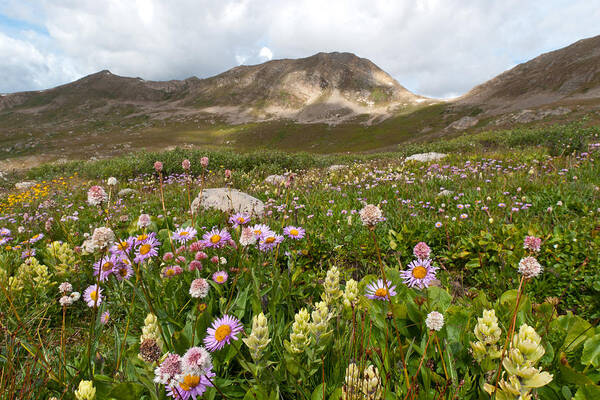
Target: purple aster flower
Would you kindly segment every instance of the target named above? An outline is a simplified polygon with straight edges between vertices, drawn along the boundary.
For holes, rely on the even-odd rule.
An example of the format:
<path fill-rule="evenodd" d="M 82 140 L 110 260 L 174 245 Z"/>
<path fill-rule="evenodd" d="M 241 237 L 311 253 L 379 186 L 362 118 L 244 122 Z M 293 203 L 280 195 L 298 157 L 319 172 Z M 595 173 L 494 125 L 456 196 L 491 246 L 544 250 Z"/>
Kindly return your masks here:
<path fill-rule="evenodd" d="M 299 227 L 289 226 L 284 228 L 283 233 L 287 236 L 293 239 L 299 240 L 305 237 L 305 231 L 306 230 L 301 227 Z"/>
<path fill-rule="evenodd" d="M 165 278 L 171 278 L 176 276 L 182 273 L 183 269 L 178 265 L 174 265 L 172 266 L 164 267 L 161 272 L 162 277 Z"/>
<path fill-rule="evenodd" d="M 24 250 L 21 255 L 21 258 L 24 259 L 28 258 L 33 257 L 36 255 L 36 250 L 34 249 L 30 249 L 28 250 Z"/>
<path fill-rule="evenodd" d="M 208 232 L 203 235 L 203 239 L 206 247 L 221 248 L 228 244 L 231 237 L 227 230 L 224 229 L 220 230 L 216 228 Z"/>
<path fill-rule="evenodd" d="M 98 276 L 100 273 L 100 281 L 105 282 L 109 277 L 109 276 L 115 272 L 117 264 L 119 260 L 116 256 L 112 255 L 105 255 L 98 261 L 94 265 L 94 276 Z"/>
<path fill-rule="evenodd" d="M 39 233 L 33 236 L 33 237 L 29 239 L 29 243 L 31 244 L 35 243 L 40 240 L 44 238 L 44 234 L 43 233 Z"/>
<path fill-rule="evenodd" d="M 147 240 L 139 245 L 136 250 L 136 254 L 134 260 L 137 263 L 139 263 L 150 258 L 158 255 L 158 246 L 160 246 L 160 242 L 153 237 L 149 237 Z"/>
<path fill-rule="evenodd" d="M 108 310 L 101 314 L 100 321 L 103 325 L 105 325 L 109 322 L 110 318 L 110 314 Z"/>
<path fill-rule="evenodd" d="M 204 343 L 209 351 L 213 352 L 222 349 L 225 345 L 230 343 L 232 339 L 234 340 L 238 340 L 237 335 L 243 330 L 243 326 L 237 318 L 225 314 L 222 318 L 216 319 L 212 324 L 212 326 L 207 329 L 207 335 L 204 339 Z"/>
<path fill-rule="evenodd" d="M 124 280 L 128 280 L 133 274 L 133 269 L 131 266 L 129 259 L 123 258 L 122 258 L 118 264 L 116 266 L 113 273 L 117 279 L 117 280 L 121 281 Z"/>
<path fill-rule="evenodd" d="M 95 284 L 89 286 L 84 292 L 84 299 L 89 307 L 99 306 L 102 302 L 103 297 L 102 296 L 102 288 Z"/>
<path fill-rule="evenodd" d="M 246 213 L 236 213 L 229 218 L 229 222 L 233 225 L 234 228 L 239 226 L 241 225 L 245 225 L 249 223 L 251 219 L 250 215 Z"/>
<path fill-rule="evenodd" d="M 212 275 L 213 281 L 219 284 L 223 284 L 227 281 L 228 277 L 228 276 L 227 272 L 223 271 L 217 271 Z"/>
<path fill-rule="evenodd" d="M 0 231 L 0 236 L 6 237 L 11 235 L 11 230 L 7 228 L 1 228 Z"/>
<path fill-rule="evenodd" d="M 173 398 L 179 400 L 188 400 L 191 398 L 195 400 L 204 393 L 207 387 L 211 387 L 212 385 L 211 381 L 216 374 L 210 370 L 209 372 L 202 376 L 188 374 L 184 376 L 182 381 L 178 383 L 175 383 L 171 386 L 167 386 L 167 394 Z"/>
<path fill-rule="evenodd" d="M 377 300 L 387 300 L 391 297 L 397 294 L 395 291 L 396 286 L 392 285 L 392 281 L 387 281 L 387 289 L 382 278 L 376 281 L 378 282 L 373 282 L 368 285 L 366 289 L 366 297 L 370 299 Z"/>
<path fill-rule="evenodd" d="M 189 241 L 193 240 L 196 237 L 197 233 L 196 229 L 192 227 L 186 227 L 184 228 L 180 228 L 175 231 L 172 237 L 174 241 L 180 242 L 185 244 Z"/>
<path fill-rule="evenodd" d="M 121 241 L 116 241 L 114 245 L 112 246 L 110 250 L 112 254 L 119 255 L 124 255 L 131 254 L 131 250 L 133 249 L 135 241 L 135 237 L 130 237 L 125 240 Z"/>
<path fill-rule="evenodd" d="M 436 277 L 435 272 L 438 268 L 431 265 L 431 260 L 427 259 L 415 260 L 410 263 L 407 270 L 400 272 L 405 284 L 410 287 L 417 287 L 420 289 L 427 288 Z"/>
<path fill-rule="evenodd" d="M 139 235 L 134 238 L 135 245 L 137 245 L 148 242 L 149 240 L 157 238 L 156 237 L 156 233 L 153 232 L 146 234 L 147 233 L 143 233 Z"/>
<path fill-rule="evenodd" d="M 264 232 L 259 242 L 259 249 L 264 252 L 270 251 L 273 249 L 284 240 L 283 236 L 279 235 L 272 231 L 267 231 L 269 232 Z"/>
<path fill-rule="evenodd" d="M 256 224 L 251 228 L 255 236 L 258 238 L 262 237 L 264 233 L 272 231 L 271 230 L 267 225 L 261 224 Z"/>

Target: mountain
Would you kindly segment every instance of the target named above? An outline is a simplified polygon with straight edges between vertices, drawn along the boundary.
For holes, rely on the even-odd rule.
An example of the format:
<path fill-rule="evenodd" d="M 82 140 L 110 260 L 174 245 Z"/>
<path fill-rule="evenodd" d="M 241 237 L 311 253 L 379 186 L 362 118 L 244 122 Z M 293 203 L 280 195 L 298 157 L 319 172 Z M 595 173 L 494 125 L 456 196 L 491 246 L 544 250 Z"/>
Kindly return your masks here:
<path fill-rule="evenodd" d="M 519 65 L 474 88 L 456 101 L 459 104 L 472 104 L 498 113 L 541 106 L 558 102 L 571 101 L 581 101 L 600 98 L 600 35 L 590 38 L 581 40 L 564 48 L 543 54 L 529 61 Z"/>
<path fill-rule="evenodd" d="M 266 120 L 276 118 L 288 118 L 302 123 L 325 122 L 338 123 L 362 114 L 373 115 L 383 115 L 396 108 L 422 102 L 425 98 L 412 94 L 389 75 L 370 61 L 350 53 L 319 53 L 308 58 L 275 60 L 258 65 L 237 67 L 211 78 L 201 79 L 194 77 L 179 81 L 160 82 L 117 76 L 106 70 L 85 77 L 75 82 L 44 91 L 16 93 L 0 97 L 0 112 L 12 110 L 17 112 L 42 116 L 48 113 L 70 119 L 98 114 L 122 113 L 124 108 L 128 109 L 128 114 L 148 113 L 151 119 L 193 114 L 200 112 L 222 116 L 232 123 Z"/>

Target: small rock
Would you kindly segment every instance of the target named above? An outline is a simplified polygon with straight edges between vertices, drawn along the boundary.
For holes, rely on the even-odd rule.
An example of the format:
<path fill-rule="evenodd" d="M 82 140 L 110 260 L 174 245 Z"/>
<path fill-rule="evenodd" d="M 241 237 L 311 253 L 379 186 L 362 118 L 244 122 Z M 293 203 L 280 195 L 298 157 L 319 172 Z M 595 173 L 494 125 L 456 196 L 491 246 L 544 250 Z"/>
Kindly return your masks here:
<path fill-rule="evenodd" d="M 33 181 L 22 181 L 24 182 L 19 182 L 15 184 L 15 188 L 19 190 L 24 190 L 29 189 L 37 184 L 37 182 Z"/>
<path fill-rule="evenodd" d="M 332 165 L 328 167 L 328 171 L 332 172 L 344 169 L 345 167 L 346 169 L 346 165 Z"/>
<path fill-rule="evenodd" d="M 262 216 L 264 213 L 264 203 L 260 200 L 248 194 L 235 189 L 223 188 L 214 188 L 212 189 L 206 189 L 201 192 L 192 203 L 192 209 L 196 211 L 201 208 L 204 209 L 216 209 L 225 212 L 245 212 L 253 215 Z"/>
<path fill-rule="evenodd" d="M 285 176 L 281 175 L 271 175 L 266 178 L 265 178 L 264 182 L 271 185 L 278 186 L 285 182 L 286 180 Z"/>
<path fill-rule="evenodd" d="M 125 189 L 121 189 L 118 193 L 118 196 L 121 197 L 129 196 L 133 194 L 137 194 L 138 192 L 137 190 L 130 188 L 123 188 Z"/>
<path fill-rule="evenodd" d="M 452 195 L 455 192 L 446 189 L 444 190 L 443 190 L 436 196 L 443 197 L 444 197 Z"/>
<path fill-rule="evenodd" d="M 448 155 L 443 153 L 430 152 L 428 153 L 421 153 L 412 155 L 408 157 L 405 161 L 411 161 L 426 162 L 439 160 L 444 158 Z"/>

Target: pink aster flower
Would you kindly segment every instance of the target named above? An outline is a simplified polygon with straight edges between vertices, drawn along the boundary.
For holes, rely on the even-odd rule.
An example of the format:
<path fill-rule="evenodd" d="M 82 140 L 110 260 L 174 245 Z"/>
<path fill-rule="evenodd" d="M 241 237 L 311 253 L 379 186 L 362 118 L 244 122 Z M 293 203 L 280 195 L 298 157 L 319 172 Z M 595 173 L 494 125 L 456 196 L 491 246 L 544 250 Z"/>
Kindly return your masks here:
<path fill-rule="evenodd" d="M 387 281 L 387 289 L 382 278 L 376 281 L 378 282 L 373 282 L 368 285 L 366 289 L 366 297 L 370 299 L 379 300 L 387 300 L 391 297 L 397 294 L 395 291 L 396 286 L 392 285 L 392 281 Z"/>
<path fill-rule="evenodd" d="M 175 231 L 172 237 L 174 241 L 185 243 L 194 239 L 197 233 L 196 229 L 192 227 L 188 227 L 184 228 L 180 228 Z"/>
<path fill-rule="evenodd" d="M 536 253 L 540 251 L 541 245 L 541 238 L 536 237 L 532 236 L 526 236 L 524 240 L 524 249 L 529 250 Z"/>
<path fill-rule="evenodd" d="M 232 339 L 237 341 L 238 339 L 237 335 L 243 330 L 243 326 L 237 318 L 225 314 L 222 318 L 216 319 L 212 324 L 212 326 L 207 329 L 207 335 L 204 340 L 204 343 L 209 351 L 213 352 L 222 349 L 225 345 L 230 343 Z"/>
<path fill-rule="evenodd" d="M 171 278 L 176 276 L 182 273 L 183 269 L 178 265 L 174 265 L 172 266 L 164 267 L 161 272 L 162 277 L 165 278 Z"/>
<path fill-rule="evenodd" d="M 305 231 L 306 230 L 301 227 L 287 226 L 289 227 L 285 227 L 283 231 L 285 235 L 293 239 L 299 240 L 305 237 Z"/>
<path fill-rule="evenodd" d="M 436 278 L 435 272 L 438 268 L 431 265 L 431 260 L 427 259 L 415 260 L 410 263 L 407 270 L 400 272 L 405 284 L 410 287 L 416 287 L 420 289 L 427 288 Z"/>
<path fill-rule="evenodd" d="M 219 284 L 223 284 L 227 281 L 228 277 L 228 276 L 227 272 L 223 271 L 218 271 L 214 273 L 213 273 L 212 277 L 214 282 L 218 283 Z"/>
<path fill-rule="evenodd" d="M 100 318 L 100 322 L 104 325 L 105 325 L 109 322 L 110 318 L 110 313 L 109 311 L 105 311 L 101 316 Z"/>
<path fill-rule="evenodd" d="M 267 225 L 261 224 L 256 224 L 251 228 L 253 233 L 254 233 L 255 237 L 260 238 L 262 237 L 264 233 L 272 231 L 271 230 Z"/>
<path fill-rule="evenodd" d="M 102 302 L 103 297 L 102 296 L 102 288 L 95 284 L 89 286 L 84 292 L 84 299 L 89 307 L 99 306 Z"/>
<path fill-rule="evenodd" d="M 116 266 L 118 262 L 118 258 L 113 255 L 109 256 L 104 256 L 98 261 L 94 265 L 94 271 L 93 275 L 97 277 L 100 273 L 100 281 L 104 282 L 115 272 Z"/>
<path fill-rule="evenodd" d="M 417 259 L 425 259 L 429 258 L 431 251 L 430 247 L 424 242 L 420 242 L 414 246 L 413 253 Z"/>
<path fill-rule="evenodd" d="M 224 229 L 220 230 L 216 228 L 208 232 L 203 235 L 203 239 L 206 247 L 221 248 L 228 244 L 229 240 L 231 239 L 231 235 Z"/>

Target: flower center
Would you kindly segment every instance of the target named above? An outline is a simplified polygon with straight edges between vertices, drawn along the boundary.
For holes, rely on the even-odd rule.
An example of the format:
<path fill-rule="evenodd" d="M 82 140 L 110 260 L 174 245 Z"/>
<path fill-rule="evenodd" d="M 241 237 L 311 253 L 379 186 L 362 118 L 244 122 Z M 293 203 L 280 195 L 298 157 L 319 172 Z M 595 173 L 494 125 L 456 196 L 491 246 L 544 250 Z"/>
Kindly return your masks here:
<path fill-rule="evenodd" d="M 180 233 L 180 236 L 188 236 L 189 234 L 189 232 L 185 231 L 184 231 Z"/>
<path fill-rule="evenodd" d="M 171 276 L 175 275 L 175 271 L 172 269 L 168 269 L 166 273 L 167 276 Z"/>
<path fill-rule="evenodd" d="M 415 266 L 417 267 L 413 268 L 412 273 L 413 277 L 417 279 L 424 279 L 427 274 L 427 270 L 425 267 L 421 266 Z"/>
<path fill-rule="evenodd" d="M 109 262 L 104 263 L 102 267 L 102 270 L 106 272 L 107 271 L 111 270 L 113 267 L 113 263 L 109 261 Z"/>
<path fill-rule="evenodd" d="M 186 375 L 182 383 L 180 383 L 180 387 L 185 391 L 189 391 L 200 384 L 200 378 L 199 376 L 191 375 Z"/>
<path fill-rule="evenodd" d="M 221 275 L 220 275 L 216 277 L 216 281 L 218 282 L 222 282 L 224 281 L 224 277 Z"/>
<path fill-rule="evenodd" d="M 241 217 L 240 216 L 237 220 L 237 221 L 239 224 L 243 224 L 245 221 L 245 219 Z"/>
<path fill-rule="evenodd" d="M 143 244 L 140 248 L 140 253 L 141 255 L 145 255 L 149 253 L 151 249 L 151 246 L 148 244 Z"/>
<path fill-rule="evenodd" d="M 121 251 L 127 250 L 128 246 L 129 247 L 127 242 L 124 241 L 119 244 L 118 249 Z"/>
<path fill-rule="evenodd" d="M 299 232 L 297 229 L 291 229 L 290 232 L 291 235 L 294 236 L 298 236 Z"/>
<path fill-rule="evenodd" d="M 215 244 L 219 242 L 221 240 L 221 236 L 217 234 L 213 234 L 215 235 L 212 235 L 210 239 L 211 243 Z"/>
<path fill-rule="evenodd" d="M 268 243 L 269 244 L 274 242 L 275 240 L 275 238 L 273 237 L 269 237 L 265 239 L 265 243 Z"/>
<path fill-rule="evenodd" d="M 259 236 L 263 233 L 259 230 L 254 230 L 254 234 L 257 236 Z"/>
<path fill-rule="evenodd" d="M 221 325 L 216 329 L 215 334 L 215 339 L 220 342 L 224 340 L 231 332 L 231 327 L 228 325 Z"/>
<path fill-rule="evenodd" d="M 91 292 L 90 293 L 90 299 L 94 301 L 96 301 L 98 297 L 97 295 L 97 291 L 95 290 Z"/>
<path fill-rule="evenodd" d="M 375 296 L 382 297 L 386 297 L 388 293 L 386 289 L 384 288 L 380 288 L 375 291 Z"/>
<path fill-rule="evenodd" d="M 138 241 L 143 241 L 147 239 L 149 237 L 145 234 L 141 234 L 143 235 L 139 235 L 137 238 Z"/>
<path fill-rule="evenodd" d="M 120 268 L 119 271 L 120 276 L 123 277 L 127 276 L 128 270 L 127 272 L 127 268 Z"/>

